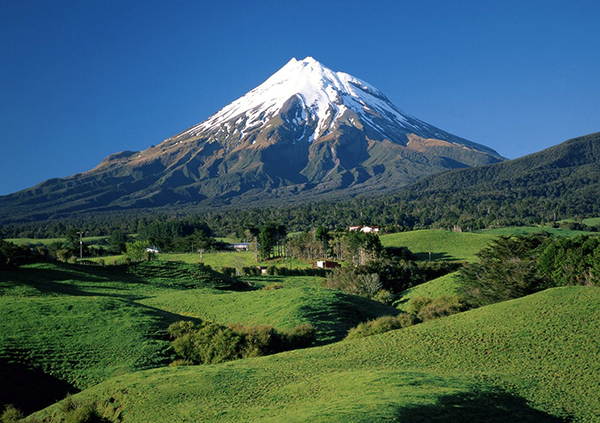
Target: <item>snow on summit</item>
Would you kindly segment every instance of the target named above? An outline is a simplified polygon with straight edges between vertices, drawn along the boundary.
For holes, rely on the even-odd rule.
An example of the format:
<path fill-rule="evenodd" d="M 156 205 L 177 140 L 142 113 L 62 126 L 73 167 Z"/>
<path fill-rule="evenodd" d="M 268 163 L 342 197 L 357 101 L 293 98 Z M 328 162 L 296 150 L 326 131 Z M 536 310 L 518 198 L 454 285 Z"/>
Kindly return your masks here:
<path fill-rule="evenodd" d="M 222 109 L 205 121 L 164 142 L 170 145 L 192 139 L 201 139 L 211 143 L 216 142 L 228 149 L 257 144 L 264 147 L 270 143 L 271 135 L 276 132 L 290 142 L 312 142 L 328 136 L 340 136 L 349 130 L 361 131 L 368 140 L 388 141 L 405 147 L 409 141 L 407 134 L 414 134 L 424 139 L 442 140 L 461 148 L 473 148 L 497 155 L 497 153 L 487 147 L 457 137 L 405 113 L 391 103 L 381 91 L 364 81 L 346 73 L 333 71 L 310 56 L 302 60 L 293 58 L 278 71 L 260 85 Z"/>
<path fill-rule="evenodd" d="M 316 122 L 314 133 L 311 140 L 322 134 L 330 127 L 335 125 L 337 120 L 349 109 L 360 116 L 362 120 L 372 121 L 374 115 L 384 116 L 405 127 L 414 125 L 407 123 L 407 116 L 391 104 L 381 92 L 370 84 L 343 72 L 334 72 L 311 57 L 300 60 L 292 59 L 277 72 L 260 85 L 222 109 L 207 120 L 185 132 L 195 135 L 224 126 L 228 129 L 230 125 L 242 126 L 239 130 L 240 138 L 249 130 L 266 122 L 281 110 L 285 103 L 296 95 L 302 103 L 302 115 L 297 117 L 302 120 Z"/>

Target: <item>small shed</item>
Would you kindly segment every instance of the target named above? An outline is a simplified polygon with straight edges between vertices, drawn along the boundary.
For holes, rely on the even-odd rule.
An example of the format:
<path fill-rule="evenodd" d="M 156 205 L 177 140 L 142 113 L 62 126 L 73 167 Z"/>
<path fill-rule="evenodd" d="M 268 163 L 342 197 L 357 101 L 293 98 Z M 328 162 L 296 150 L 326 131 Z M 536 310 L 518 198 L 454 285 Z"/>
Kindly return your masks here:
<path fill-rule="evenodd" d="M 322 260 L 318 261 L 316 261 L 316 262 L 313 266 L 313 267 L 318 268 L 327 269 L 340 267 L 340 264 L 334 261 Z"/>

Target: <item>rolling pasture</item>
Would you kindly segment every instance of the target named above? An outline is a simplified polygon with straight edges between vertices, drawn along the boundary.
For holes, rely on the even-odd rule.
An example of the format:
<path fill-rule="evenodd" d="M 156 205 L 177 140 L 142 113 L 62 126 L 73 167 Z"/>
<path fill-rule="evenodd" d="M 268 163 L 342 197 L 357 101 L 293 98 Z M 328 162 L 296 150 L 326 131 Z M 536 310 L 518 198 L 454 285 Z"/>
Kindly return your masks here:
<path fill-rule="evenodd" d="M 450 421 L 502 422 L 558 422 L 564 419 L 581 422 L 595 422 L 600 411 L 597 383 L 600 377 L 599 347 L 600 307 L 600 289 L 588 287 L 553 288 L 524 298 L 489 306 L 385 334 L 308 349 L 214 365 L 154 369 L 116 377 L 84 391 L 75 397 L 82 401 L 93 400 L 104 405 L 104 414 L 127 422 L 239 421 L 365 421 L 441 422 Z M 37 416 L 61 415 L 60 406 L 52 406 Z"/>
<path fill-rule="evenodd" d="M 414 298 L 429 298 L 434 299 L 441 296 L 449 296 L 456 295 L 457 291 L 458 283 L 456 279 L 458 272 L 454 272 L 408 289 L 402 292 L 399 297 L 394 303 L 395 307 L 404 312 L 410 312 L 409 301 Z"/>
<path fill-rule="evenodd" d="M 192 264 L 154 261 L 141 263 L 130 267 L 120 266 L 99 267 L 54 263 L 33 264 L 11 271 L 0 271 L 0 378 L 25 382 L 21 385 L 2 384 L 0 391 L 0 406 L 10 403 L 29 413 L 64 397 L 67 392 L 73 393 L 119 375 L 144 369 L 169 365 L 175 357 L 170 345 L 166 329 L 174 321 L 207 319 L 222 323 L 238 323 L 246 325 L 268 324 L 282 330 L 304 323 L 312 323 L 317 330 L 317 342 L 323 344 L 343 338 L 348 329 L 362 321 L 397 312 L 393 307 L 320 287 L 320 278 L 308 277 L 286 278 L 252 278 L 251 284 L 228 278 L 205 267 Z M 260 289 L 277 282 L 279 289 Z"/>
<path fill-rule="evenodd" d="M 66 407 L 52 404 L 70 392 L 78 402 L 95 402 L 107 419 L 126 422 L 241 421 L 394 421 L 413 422 L 428 421 L 523 422 L 595 421 L 600 411 L 597 382 L 600 378 L 600 288 L 590 287 L 553 288 L 521 299 L 500 303 L 384 334 L 342 342 L 349 329 L 364 321 L 405 311 L 411 298 L 454 295 L 457 284 L 453 273 L 404 291 L 392 307 L 321 286 L 324 278 L 274 276 L 230 278 L 198 263 L 199 255 L 160 255 L 161 259 L 127 266 L 86 266 L 58 263 L 38 263 L 0 272 L 0 378 L 12 382 L 0 384 L 0 406 L 11 403 L 28 413 L 50 406 L 33 416 L 60 422 Z M 178 320 L 209 320 L 224 324 L 271 325 L 282 331 L 307 322 L 316 328 L 318 347 L 214 365 L 168 367 L 175 358 L 167 333 L 167 327 Z M 418 258 L 439 260 L 476 261 L 476 253 L 498 236 L 518 233 L 526 227 L 473 233 L 423 230 L 381 236 L 383 246 L 408 247 Z M 253 252 L 205 253 L 202 261 L 214 268 L 255 266 Z"/>
<path fill-rule="evenodd" d="M 380 237 L 383 247 L 406 247 L 421 260 L 428 260 L 430 251 L 432 260 L 473 261 L 477 259 L 475 254 L 492 241 L 496 235 L 478 234 L 467 232 L 454 232 L 443 230 L 435 230 L 425 229 L 384 235 Z"/>

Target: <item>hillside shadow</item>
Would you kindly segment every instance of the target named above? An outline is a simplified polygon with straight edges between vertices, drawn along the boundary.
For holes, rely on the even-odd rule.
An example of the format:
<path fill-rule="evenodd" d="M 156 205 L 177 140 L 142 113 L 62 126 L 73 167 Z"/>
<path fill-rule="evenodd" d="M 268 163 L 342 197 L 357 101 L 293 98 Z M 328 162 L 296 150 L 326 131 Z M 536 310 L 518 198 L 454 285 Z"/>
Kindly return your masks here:
<path fill-rule="evenodd" d="M 526 399 L 500 391 L 474 391 L 438 397 L 436 404 L 403 407 L 397 411 L 397 417 L 394 421 L 405 423 L 435 423 L 458 422 L 483 423 L 551 423 L 568 422 L 572 419 L 562 419 L 533 408 L 527 404 Z"/>
<path fill-rule="evenodd" d="M 132 300 L 144 298 L 141 296 L 137 296 L 130 293 L 118 293 L 129 291 L 124 287 L 110 286 L 104 285 L 108 282 L 112 282 L 106 277 L 102 277 L 87 272 L 88 268 L 75 274 L 71 271 L 59 269 L 42 269 L 31 268 L 27 269 L 19 269 L 9 272 L 0 272 L 0 282 L 24 285 L 36 290 L 42 294 L 57 295 L 111 297 Z M 133 281 L 130 277 L 128 281 L 118 281 L 126 286 L 129 284 L 148 284 L 141 279 Z M 93 284 L 87 289 L 67 282 L 74 280 L 77 282 L 81 282 Z M 98 292 L 98 290 L 104 290 L 110 292 Z"/>
<path fill-rule="evenodd" d="M 0 399 L 0 409 L 8 404 L 12 404 L 27 415 L 44 408 L 64 398 L 69 393 L 74 394 L 80 391 L 77 388 L 70 384 L 45 373 L 39 369 L 34 369 L 22 364 L 9 362 L 5 359 L 0 359 Z"/>
<path fill-rule="evenodd" d="M 336 294 L 336 301 L 328 307 L 305 305 L 299 309 L 299 314 L 307 318 L 313 326 L 317 329 L 318 339 L 315 345 L 324 345 L 344 339 L 350 329 L 356 326 L 360 323 L 375 319 L 383 316 L 396 315 L 401 312 L 394 308 L 375 301 L 360 297 L 342 293 Z"/>
<path fill-rule="evenodd" d="M 440 260 L 447 261 L 459 261 L 457 258 L 450 255 L 446 252 L 431 252 L 431 261 L 436 261 Z M 413 254 L 416 260 L 423 261 L 430 261 L 429 252 L 418 252 Z"/>
<path fill-rule="evenodd" d="M 109 297 L 132 300 L 147 298 L 142 294 L 133 294 L 130 289 L 139 286 L 153 286 L 159 288 L 184 290 L 198 288 L 211 288 L 220 290 L 247 291 L 256 289 L 243 281 L 223 275 L 211 269 L 202 268 L 198 271 L 185 264 L 166 262 L 158 264 L 152 264 L 148 262 L 130 265 L 103 267 L 83 266 L 56 262 L 52 262 L 52 267 L 36 268 L 19 268 L 8 271 L 0 271 L 0 283 L 25 285 L 43 294 L 56 295 L 88 296 Z"/>

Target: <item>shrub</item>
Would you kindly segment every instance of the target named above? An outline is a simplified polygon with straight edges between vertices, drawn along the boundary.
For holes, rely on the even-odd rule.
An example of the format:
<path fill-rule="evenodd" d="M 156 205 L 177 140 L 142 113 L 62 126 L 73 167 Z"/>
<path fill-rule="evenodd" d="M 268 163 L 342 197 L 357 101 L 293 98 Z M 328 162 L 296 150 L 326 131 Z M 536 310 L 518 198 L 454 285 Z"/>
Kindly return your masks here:
<path fill-rule="evenodd" d="M 1 423 L 15 423 L 24 418 L 24 414 L 13 405 L 10 404 L 5 406 L 5 408 L 1 416 Z"/>
<path fill-rule="evenodd" d="M 68 394 L 60 404 L 60 408 L 63 414 L 64 420 L 65 423 L 97 423 L 107 422 L 107 420 L 103 418 L 98 410 L 96 403 L 85 402 L 84 404 L 74 399 L 72 395 Z"/>
<path fill-rule="evenodd" d="M 286 350 L 306 348 L 312 345 L 316 340 L 316 329 L 312 325 L 308 324 L 300 324 L 290 330 L 284 334 L 284 346 Z"/>
<path fill-rule="evenodd" d="M 247 327 L 239 325 L 234 325 L 230 327 L 236 333 L 243 337 L 243 344 L 241 352 L 241 358 L 255 357 L 272 354 L 283 350 L 281 335 L 276 331 L 274 327 L 265 325 L 251 327 Z"/>
<path fill-rule="evenodd" d="M 424 322 L 447 316 L 460 312 L 462 308 L 462 304 L 459 301 L 458 296 L 440 296 L 422 305 L 417 313 L 417 317 Z"/>
<path fill-rule="evenodd" d="M 180 321 L 172 324 L 168 327 L 168 331 L 172 339 L 175 339 L 187 334 L 189 334 L 197 330 L 197 326 L 193 322 L 189 321 Z"/>
<path fill-rule="evenodd" d="M 304 348 L 313 344 L 316 338 L 316 331 L 310 324 L 302 324 L 286 332 L 280 332 L 271 326 L 266 325 L 251 327 L 236 325 L 225 326 L 209 322 L 205 322 L 198 327 L 191 322 L 182 321 L 171 325 L 168 330 L 175 339 L 172 343 L 175 352 L 184 359 L 172 362 L 172 366 L 181 365 L 217 363 L 242 358 L 262 356 L 297 348 Z"/>
<path fill-rule="evenodd" d="M 428 297 L 415 297 L 410 299 L 409 304 L 409 308 L 410 312 L 416 315 L 418 314 L 421 309 L 430 303 L 431 303 L 432 299 Z"/>
<path fill-rule="evenodd" d="M 242 337 L 229 328 L 225 326 L 214 323 L 206 323 L 191 333 L 187 333 L 175 339 L 172 343 L 172 345 L 177 354 L 184 358 L 200 364 L 213 364 L 240 358 L 240 352 L 242 348 Z"/>
<path fill-rule="evenodd" d="M 259 270 L 258 268 L 251 266 L 247 266 L 249 267 L 242 267 L 242 268 L 241 272 L 243 276 L 258 276 L 260 271 Z"/>
<path fill-rule="evenodd" d="M 382 289 L 378 291 L 375 295 L 371 297 L 371 299 L 387 305 L 391 305 L 394 301 L 395 300 L 395 296 L 390 292 Z"/>
<path fill-rule="evenodd" d="M 362 323 L 351 329 L 349 331 L 345 339 L 349 340 L 384 333 L 389 331 L 403 328 L 414 325 L 417 321 L 414 315 L 406 313 L 403 313 L 396 316 L 384 316 L 377 319 Z"/>
<path fill-rule="evenodd" d="M 98 259 L 97 263 L 101 266 L 105 266 L 105 260 L 101 258 L 99 259 Z"/>
<path fill-rule="evenodd" d="M 236 268 L 232 267 L 223 266 L 220 271 L 224 274 L 230 277 L 234 277 L 235 276 L 237 272 Z"/>

